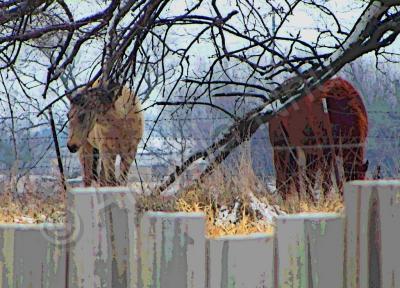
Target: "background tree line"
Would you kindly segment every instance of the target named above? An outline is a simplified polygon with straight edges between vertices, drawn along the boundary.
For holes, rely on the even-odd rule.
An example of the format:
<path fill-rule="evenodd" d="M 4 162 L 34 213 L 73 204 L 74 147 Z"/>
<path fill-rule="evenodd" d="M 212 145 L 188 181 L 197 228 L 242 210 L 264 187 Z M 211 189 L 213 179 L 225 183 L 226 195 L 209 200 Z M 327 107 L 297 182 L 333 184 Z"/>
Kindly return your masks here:
<path fill-rule="evenodd" d="M 9 138 L 14 156 L 8 162 L 38 158 L 36 151 L 27 158 L 18 152 L 24 146 L 24 127 L 18 117 L 29 123 L 30 136 L 42 133 L 39 128 L 48 125 L 54 118 L 58 130 L 52 133 L 52 140 L 63 137 L 68 106 L 65 95 L 83 86 L 90 86 L 96 79 L 102 79 L 102 85 L 97 89 L 107 91 L 109 80 L 129 85 L 141 99 L 150 120 L 143 147 L 156 135 L 163 131 L 161 118 L 190 115 L 194 118 L 210 114 L 210 108 L 220 118 L 226 119 L 209 135 L 210 124 L 199 123 L 195 125 L 196 132 L 206 131 L 208 138 L 178 161 L 178 166 L 159 189 L 164 190 L 178 178 L 184 170 L 203 159 L 205 164 L 200 179 L 210 173 L 215 166 L 223 161 L 242 143 L 258 133 L 265 135 L 265 124 L 278 112 L 283 110 L 311 90 L 338 73 L 344 73 L 366 96 L 367 106 L 383 112 L 369 115 L 373 124 L 371 132 L 387 137 L 387 133 L 397 133 L 395 108 L 398 104 L 399 82 L 395 71 L 399 61 L 397 37 L 400 32 L 400 1 L 390 0 L 348 2 L 345 7 L 335 1 L 317 1 L 195 0 L 189 1 L 167 0 L 124 1 L 120 0 L 82 2 L 78 5 L 75 1 L 9 0 L 0 2 L 0 42 L 1 98 L 4 138 Z M 389 167 L 398 165 L 382 152 L 368 156 L 376 162 L 382 161 Z M 183 127 L 186 123 L 182 120 L 180 132 L 184 137 L 172 136 L 181 140 L 189 133 Z M 55 147 L 39 144 L 43 150 Z M 373 145 L 380 146 L 378 137 Z"/>

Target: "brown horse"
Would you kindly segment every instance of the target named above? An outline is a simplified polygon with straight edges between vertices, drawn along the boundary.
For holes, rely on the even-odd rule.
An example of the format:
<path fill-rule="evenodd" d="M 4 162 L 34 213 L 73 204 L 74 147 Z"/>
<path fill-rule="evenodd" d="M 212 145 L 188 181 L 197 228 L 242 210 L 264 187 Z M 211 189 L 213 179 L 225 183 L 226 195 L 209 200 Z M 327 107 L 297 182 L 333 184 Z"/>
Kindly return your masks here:
<path fill-rule="evenodd" d="M 81 89 L 72 95 L 68 95 L 71 105 L 68 115 L 69 119 L 69 134 L 67 146 L 71 153 L 79 152 L 80 160 L 84 175 L 83 180 L 85 186 L 90 186 L 93 180 L 97 180 L 98 176 L 97 169 L 99 158 L 101 163 L 100 168 L 100 186 L 121 184 L 126 182 L 129 169 L 136 155 L 138 144 L 142 137 L 144 129 L 144 120 L 139 99 L 126 87 L 115 86 L 111 93 L 118 93 L 121 95 L 111 95 L 117 97 L 110 97 L 107 99 L 115 99 L 99 105 L 94 103 L 100 99 L 98 90 L 94 89 L 100 85 L 96 82 L 90 89 Z M 116 180 L 115 165 L 117 155 L 121 156 L 120 169 L 120 179 Z"/>
<path fill-rule="evenodd" d="M 299 192 L 305 190 L 314 200 L 313 193 L 316 183 L 321 182 L 322 190 L 325 195 L 333 188 L 332 174 L 334 176 L 338 189 L 342 194 L 343 180 L 347 181 L 365 178 L 365 173 L 368 167 L 368 161 L 364 163 L 365 146 L 368 130 L 368 120 L 366 110 L 360 95 L 350 83 L 340 78 L 330 80 L 301 99 L 285 111 L 280 113 L 269 122 L 269 133 L 274 152 L 274 162 L 276 173 L 276 187 L 284 199 L 295 191 Z M 341 177 L 340 172 L 344 173 Z"/>

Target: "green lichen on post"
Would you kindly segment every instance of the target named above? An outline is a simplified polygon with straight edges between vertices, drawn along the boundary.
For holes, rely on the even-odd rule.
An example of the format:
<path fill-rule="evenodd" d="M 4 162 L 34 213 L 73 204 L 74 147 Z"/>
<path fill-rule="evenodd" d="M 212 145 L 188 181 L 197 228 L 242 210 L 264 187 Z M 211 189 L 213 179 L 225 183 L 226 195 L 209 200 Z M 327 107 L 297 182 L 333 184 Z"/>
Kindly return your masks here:
<path fill-rule="evenodd" d="M 14 287 L 14 236 L 14 232 L 16 231 L 9 229 L 5 229 L 3 232 L 4 245 L 2 251 L 2 252 L 4 256 L 6 272 L 6 276 L 8 284 L 8 287 Z"/>
<path fill-rule="evenodd" d="M 146 235 L 150 238 L 144 243 L 141 244 L 145 246 L 140 246 L 140 253 L 139 251 L 142 266 L 140 272 L 140 276 L 144 286 L 147 287 L 153 287 L 153 274 L 156 272 L 152 268 L 156 267 L 157 260 L 154 258 L 157 254 L 156 247 L 157 240 L 155 239 L 156 235 L 156 223 L 155 219 L 150 219 L 146 222 L 147 226 L 142 224 L 142 227 L 146 227 L 148 230 L 142 231 L 143 235 Z M 150 249 L 149 245 L 153 245 Z M 153 259 L 150 257 L 153 256 Z"/>
<path fill-rule="evenodd" d="M 307 288 L 306 269 L 306 256 L 305 245 L 304 241 L 297 240 L 295 245 L 292 245 L 288 247 L 289 252 L 290 256 L 290 268 L 284 271 L 284 279 L 287 280 L 282 287 L 292 287 Z"/>
<path fill-rule="evenodd" d="M 313 279 L 316 281 L 314 282 L 316 287 L 320 287 L 319 281 L 320 283 L 319 279 L 319 275 L 317 274 L 316 273 L 313 277 Z"/>
<path fill-rule="evenodd" d="M 356 282 L 357 276 L 357 271 L 356 267 L 357 263 L 355 259 L 350 259 L 352 260 L 347 260 L 348 262 L 348 267 L 347 265 L 348 272 L 347 277 L 351 279 L 347 279 L 348 285 L 349 288 L 357 287 L 357 280 Z"/>
<path fill-rule="evenodd" d="M 176 223 L 174 223 L 174 219 L 162 219 L 163 238 L 164 250 L 163 248 L 164 259 L 166 264 L 169 263 L 172 259 L 173 255 L 174 241 L 175 236 L 174 225 L 176 225 Z"/>
<path fill-rule="evenodd" d="M 51 249 L 49 241 L 47 244 L 46 251 L 45 262 L 48 268 L 48 269 L 44 270 L 48 273 L 44 276 L 43 282 L 44 280 L 44 287 L 48 287 L 50 276 L 51 274 L 55 275 L 54 271 L 57 271 L 57 263 L 53 258 L 53 262 L 51 262 L 52 260 Z"/>
<path fill-rule="evenodd" d="M 326 234 L 327 223 L 326 220 L 321 220 L 319 224 L 320 224 L 320 235 L 323 236 Z"/>
<path fill-rule="evenodd" d="M 45 284 L 44 282 L 44 287 L 48 287 L 50 288 L 50 279 L 56 275 L 58 270 L 59 270 L 59 264 L 63 249 L 62 246 L 57 245 L 51 241 L 47 241 L 46 252 L 46 257 L 45 262 L 48 268 L 47 270 L 46 268 L 47 274 L 44 278 Z"/>
<path fill-rule="evenodd" d="M 317 225 L 316 221 L 311 221 L 311 226 L 313 231 L 315 231 L 317 229 Z"/>
<path fill-rule="evenodd" d="M 175 224 L 178 225 L 179 238 L 179 244 L 180 248 L 185 248 L 187 241 L 187 227 L 182 219 L 178 219 L 178 223 Z"/>
<path fill-rule="evenodd" d="M 144 284 L 150 284 L 152 280 L 151 270 L 147 268 L 143 268 L 145 267 L 144 263 L 148 264 L 150 260 L 149 259 L 149 254 L 145 249 L 141 249 L 140 254 L 141 262 L 142 264 L 142 268 L 140 277 L 142 277 L 142 281 L 144 281 Z"/>
<path fill-rule="evenodd" d="M 306 283 L 307 285 L 306 276 L 306 252 L 305 245 L 304 241 L 299 241 L 297 247 L 298 247 L 297 254 L 297 264 L 299 268 L 298 271 L 300 272 L 298 275 L 299 278 L 300 276 L 300 287 L 302 287 L 307 288 Z"/>
<path fill-rule="evenodd" d="M 236 283 L 235 278 L 232 274 L 229 278 L 228 284 L 228 288 L 236 288 Z"/>

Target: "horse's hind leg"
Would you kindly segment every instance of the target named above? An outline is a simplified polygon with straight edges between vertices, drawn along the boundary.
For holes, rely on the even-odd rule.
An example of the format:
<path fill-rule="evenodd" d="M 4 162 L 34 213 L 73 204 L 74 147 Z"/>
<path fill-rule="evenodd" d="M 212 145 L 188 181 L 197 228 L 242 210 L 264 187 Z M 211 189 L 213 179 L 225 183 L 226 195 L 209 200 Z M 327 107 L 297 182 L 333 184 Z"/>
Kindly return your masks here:
<path fill-rule="evenodd" d="M 332 172 L 336 172 L 334 170 L 334 166 L 335 164 L 333 162 L 334 156 L 332 151 L 329 147 L 328 149 L 324 149 L 324 156 L 322 159 L 322 188 L 323 194 L 325 198 L 328 196 L 331 191 L 333 187 L 332 174 Z"/>

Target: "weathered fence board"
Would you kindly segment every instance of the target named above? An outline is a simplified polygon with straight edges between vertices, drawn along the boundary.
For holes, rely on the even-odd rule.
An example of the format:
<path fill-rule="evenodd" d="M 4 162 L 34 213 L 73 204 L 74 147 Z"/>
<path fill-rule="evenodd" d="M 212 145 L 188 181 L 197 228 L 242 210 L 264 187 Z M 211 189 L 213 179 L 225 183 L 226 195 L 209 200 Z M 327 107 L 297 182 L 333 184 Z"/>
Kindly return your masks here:
<path fill-rule="evenodd" d="M 380 181 L 358 181 L 350 183 L 346 187 L 345 191 L 346 223 L 346 279 L 348 288 L 379 287 L 400 287 L 400 181 L 391 181 L 384 180 Z"/>
<path fill-rule="evenodd" d="M 279 216 L 276 221 L 275 243 L 276 255 L 275 287 L 292 287 L 335 288 L 343 286 L 343 277 L 344 271 L 343 266 L 344 226 L 344 222 L 343 218 L 336 214 L 324 214 L 303 214 Z"/>
<path fill-rule="evenodd" d="M 212 288 L 227 287 L 296 287 L 329 288 L 400 287 L 400 181 L 359 181 L 348 184 L 345 188 L 345 217 L 337 214 L 302 214 L 277 216 L 275 235 L 259 234 L 244 236 L 229 236 L 206 240 L 204 213 L 182 213 L 146 212 L 140 218 L 135 209 L 135 193 L 127 187 L 81 188 L 71 189 L 68 196 L 67 226 L 50 224 L 12 225 L 0 225 L 0 287 L 117 287 L 187 288 L 202 287 Z"/>
<path fill-rule="evenodd" d="M 141 222 L 141 233 L 140 237 L 141 257 L 140 263 L 141 271 L 141 282 L 137 287 L 186 288 L 196 288 L 205 287 L 206 282 L 205 267 L 206 266 L 205 223 L 204 214 L 200 213 L 180 213 L 146 212 Z"/>
<path fill-rule="evenodd" d="M 244 288 L 248 287 L 261 288 L 273 288 L 274 283 L 273 279 L 274 273 L 274 255 L 273 236 L 268 234 L 255 234 L 246 236 L 227 236 L 208 240 L 208 288 Z"/>
<path fill-rule="evenodd" d="M 42 288 L 65 287 L 66 281 L 66 253 L 64 247 L 57 242 L 57 234 L 62 232 L 64 226 L 48 224 L 44 225 L 40 224 L 31 224 L 27 225 L 23 224 L 2 224 L 0 227 L 0 287 L 4 287 L 12 288 L 16 287 L 21 288 L 29 287 Z"/>
<path fill-rule="evenodd" d="M 137 250 L 136 242 L 137 216 L 135 212 L 135 195 L 129 188 L 117 187 L 112 188 L 107 187 L 103 188 L 77 188 L 70 190 L 69 196 L 68 227 L 73 227 L 73 237 L 69 252 L 69 287 L 129 287 L 136 285 L 137 273 L 136 260 Z"/>

